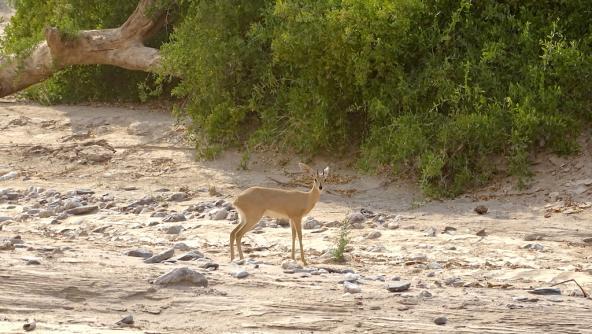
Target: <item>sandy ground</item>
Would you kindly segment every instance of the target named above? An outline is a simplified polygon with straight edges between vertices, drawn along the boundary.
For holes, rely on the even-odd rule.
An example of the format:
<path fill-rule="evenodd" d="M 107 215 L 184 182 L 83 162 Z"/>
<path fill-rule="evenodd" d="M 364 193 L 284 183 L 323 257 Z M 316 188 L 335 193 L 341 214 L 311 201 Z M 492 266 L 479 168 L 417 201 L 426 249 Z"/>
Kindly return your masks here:
<path fill-rule="evenodd" d="M 561 295 L 533 295 L 527 291 L 574 278 L 589 294 L 592 290 L 592 233 L 590 204 L 592 189 L 592 143 L 583 139 L 581 155 L 565 159 L 547 155 L 535 157 L 534 179 L 528 190 L 515 190 L 511 180 L 500 180 L 483 190 L 448 201 L 426 201 L 412 184 L 359 175 L 344 162 L 319 159 L 310 163 L 318 168 L 330 165 L 333 171 L 325 193 L 310 215 L 320 223 L 304 231 L 304 245 L 310 267 L 295 271 L 283 270 L 281 263 L 290 257 L 290 229 L 268 221 L 242 239 L 250 260 L 244 264 L 230 263 L 228 237 L 236 222 L 230 219 L 213 220 L 194 208 L 230 202 L 240 191 L 254 185 L 278 187 L 278 182 L 300 184 L 309 182 L 298 173 L 296 158 L 279 155 L 253 155 L 247 172 L 239 169 L 241 154 L 230 152 L 211 162 L 196 162 L 193 148 L 183 139 L 183 129 L 167 113 L 144 107 L 59 106 L 48 107 L 2 99 L 0 103 L 0 176 L 16 171 L 17 176 L 0 181 L 0 250 L 0 309 L 0 333 L 21 333 L 26 320 L 36 319 L 38 333 L 318 333 L 592 333 L 590 319 L 592 304 L 572 282 L 559 285 Z M 339 229 L 332 223 L 363 209 L 372 211 L 358 229 L 352 229 L 346 264 L 328 263 L 325 253 L 334 245 Z M 209 287 L 185 285 L 158 286 L 151 281 L 170 270 L 186 266 L 206 276 Z M 173 259 L 155 264 L 144 263 L 141 258 L 127 256 L 124 252 L 142 247 L 156 253 L 177 246 Z M 83 215 L 61 215 L 53 204 L 63 207 L 71 201 L 100 207 Z M 408 281 L 411 288 L 402 292 L 388 292 L 385 285 Z M 178 261 L 189 249 L 200 251 L 207 259 Z M 167 222 L 157 214 L 184 213 L 187 221 Z M 355 280 L 360 293 L 345 293 L 343 279 Z M 131 313 L 135 323 L 124 327 L 115 323 Z M 473 212 L 478 204 L 489 208 L 484 216 Z M 243 268 L 251 275 L 240 279 L 232 275 Z M 217 271 L 201 268 L 204 263 L 218 263 Z M 179 233 L 166 233 L 175 224 L 183 227 Z M 435 318 L 446 316 L 446 325 L 435 325 Z M 136 202 L 151 195 L 155 202 L 144 204 Z M 170 197 L 181 192 L 181 202 Z M 208 192 L 213 185 L 219 194 Z M 345 274 L 349 270 L 360 276 Z"/>

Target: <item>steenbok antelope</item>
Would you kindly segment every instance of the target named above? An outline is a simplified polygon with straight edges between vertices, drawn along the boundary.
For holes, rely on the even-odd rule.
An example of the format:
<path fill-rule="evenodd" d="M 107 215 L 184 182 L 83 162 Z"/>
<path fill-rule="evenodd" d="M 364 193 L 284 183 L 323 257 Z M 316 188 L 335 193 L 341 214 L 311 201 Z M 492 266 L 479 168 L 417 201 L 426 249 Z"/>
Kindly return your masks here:
<path fill-rule="evenodd" d="M 252 230 L 259 221 L 263 215 L 278 218 L 288 218 L 290 222 L 292 234 L 292 259 L 295 260 L 295 241 L 296 235 L 298 236 L 302 261 L 304 265 L 307 265 L 304 255 L 302 240 L 302 218 L 312 210 L 320 198 L 320 194 L 323 188 L 323 184 L 329 173 L 329 167 L 326 167 L 321 173 L 313 171 L 310 167 L 302 163 L 298 163 L 301 170 L 309 174 L 314 180 L 311 190 L 307 192 L 260 187 L 252 187 L 242 192 L 233 203 L 240 216 L 240 222 L 230 235 L 231 261 L 234 260 L 234 247 L 235 239 L 240 259 L 244 259 L 241 247 L 241 239 L 248 231 Z"/>

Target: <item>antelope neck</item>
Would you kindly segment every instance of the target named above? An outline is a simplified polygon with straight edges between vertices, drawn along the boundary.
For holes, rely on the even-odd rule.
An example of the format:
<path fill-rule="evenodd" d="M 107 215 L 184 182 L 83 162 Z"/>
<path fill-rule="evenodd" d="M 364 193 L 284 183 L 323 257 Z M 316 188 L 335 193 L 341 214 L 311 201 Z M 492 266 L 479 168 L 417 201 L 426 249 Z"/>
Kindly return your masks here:
<path fill-rule="evenodd" d="M 317 186 L 316 187 L 316 182 L 313 182 L 313 185 L 311 189 L 308 193 L 309 197 L 308 202 L 308 211 L 312 210 L 312 209 L 318 201 L 320 197 L 320 192 Z"/>

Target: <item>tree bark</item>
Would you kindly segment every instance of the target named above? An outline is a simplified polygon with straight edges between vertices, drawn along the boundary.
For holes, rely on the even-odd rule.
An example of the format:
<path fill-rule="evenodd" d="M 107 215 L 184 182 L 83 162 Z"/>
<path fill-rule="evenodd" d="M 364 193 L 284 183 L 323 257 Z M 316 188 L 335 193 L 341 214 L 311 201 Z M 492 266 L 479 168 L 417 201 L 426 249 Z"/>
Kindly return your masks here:
<path fill-rule="evenodd" d="M 12 94 L 47 79 L 56 72 L 70 65 L 97 64 L 106 64 L 121 67 L 127 69 L 154 72 L 159 68 L 161 57 L 158 49 L 147 47 L 143 43 L 161 28 L 165 22 L 166 11 L 154 8 L 155 0 L 140 0 L 137 7 L 124 24 L 117 28 L 100 30 L 87 30 L 81 31 L 75 36 L 64 36 L 55 28 L 46 28 L 45 33 L 45 41 L 37 45 L 29 55 L 23 58 L 15 56 L 11 56 L 0 60 L 0 98 Z"/>

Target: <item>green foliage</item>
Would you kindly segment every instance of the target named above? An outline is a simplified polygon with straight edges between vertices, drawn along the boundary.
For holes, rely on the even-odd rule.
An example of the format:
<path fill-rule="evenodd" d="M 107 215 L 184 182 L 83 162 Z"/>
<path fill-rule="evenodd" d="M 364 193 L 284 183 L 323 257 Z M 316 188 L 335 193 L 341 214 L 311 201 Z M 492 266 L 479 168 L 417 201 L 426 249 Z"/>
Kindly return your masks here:
<path fill-rule="evenodd" d="M 187 108 L 183 111 L 192 118 L 201 134 L 200 145 L 222 147 L 247 141 L 310 154 L 319 152 L 350 153 L 359 147 L 360 165 L 368 170 L 389 165 L 393 171 L 415 174 L 426 194 L 432 196 L 453 196 L 469 188 L 485 183 L 499 170 L 491 162 L 493 157 L 505 157 L 509 171 L 524 181 L 528 176 L 529 155 L 533 150 L 546 148 L 562 154 L 578 150 L 575 139 L 582 123 L 591 119 L 591 101 L 587 83 L 592 73 L 592 27 L 587 15 L 588 7 L 583 1 L 492 1 L 449 0 L 439 1 L 400 0 L 276 0 L 258 1 L 215 0 L 187 2 L 185 19 L 175 28 L 172 39 L 164 48 L 168 73 L 185 73 L 174 94 L 187 100 Z"/>
<path fill-rule="evenodd" d="M 333 260 L 337 262 L 344 262 L 345 258 L 344 253 L 345 255 L 346 248 L 350 241 L 350 236 L 349 238 L 350 231 L 350 227 L 348 222 L 344 220 L 341 225 L 337 237 L 335 247 L 332 252 Z"/>
<path fill-rule="evenodd" d="M 12 0 L 11 4 L 17 10 L 6 28 L 5 34 L 0 42 L 0 51 L 4 54 L 15 54 L 21 57 L 26 56 L 34 46 L 44 39 L 43 34 L 44 28 L 51 26 L 58 28 L 63 38 L 74 37 L 80 29 L 95 29 L 114 28 L 122 24 L 133 11 L 137 5 L 137 1 L 97 0 Z M 73 66 L 55 75 L 45 82 L 35 86 L 25 92 L 25 96 L 37 101 L 48 104 L 61 103 L 73 103 L 83 101 L 137 101 L 146 96 L 146 90 L 155 87 L 154 79 L 149 74 L 124 70 L 116 67 L 98 66 Z"/>

